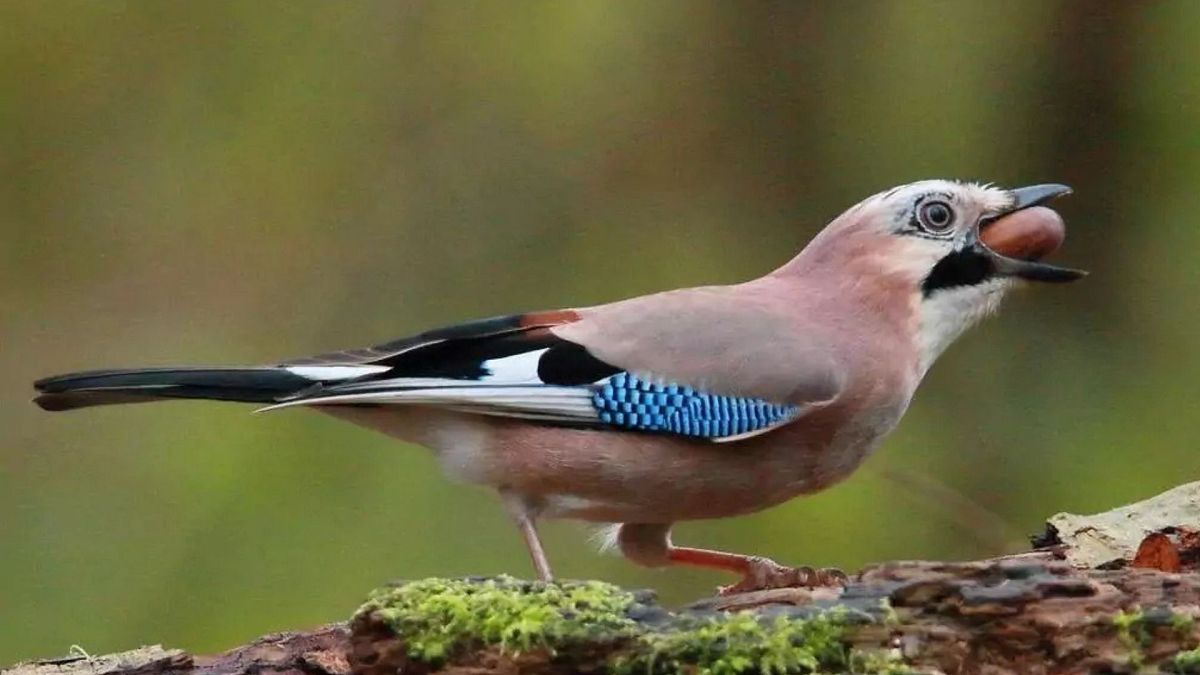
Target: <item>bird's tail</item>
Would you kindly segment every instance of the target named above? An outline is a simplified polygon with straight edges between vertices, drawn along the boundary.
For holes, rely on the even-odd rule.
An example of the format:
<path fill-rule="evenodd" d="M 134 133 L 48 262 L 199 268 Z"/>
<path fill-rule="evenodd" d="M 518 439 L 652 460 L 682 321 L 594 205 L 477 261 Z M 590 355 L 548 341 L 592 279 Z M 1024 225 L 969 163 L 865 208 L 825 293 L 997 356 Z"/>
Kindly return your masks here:
<path fill-rule="evenodd" d="M 281 367 L 225 368 L 166 367 L 80 372 L 45 378 L 33 383 L 39 393 L 34 402 L 45 410 L 57 411 L 101 405 L 177 399 L 202 399 L 260 403 L 271 403 L 313 385 L 313 381 Z"/>

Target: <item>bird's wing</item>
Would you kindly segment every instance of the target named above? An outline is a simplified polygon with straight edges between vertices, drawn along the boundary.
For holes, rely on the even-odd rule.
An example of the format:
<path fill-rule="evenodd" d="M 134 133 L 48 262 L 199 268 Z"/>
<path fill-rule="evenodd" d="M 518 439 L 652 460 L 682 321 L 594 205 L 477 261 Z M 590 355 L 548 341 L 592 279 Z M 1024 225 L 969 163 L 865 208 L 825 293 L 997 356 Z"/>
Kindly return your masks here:
<path fill-rule="evenodd" d="M 471 413 L 520 418 L 538 422 L 627 431 L 665 433 L 723 441 L 755 436 L 795 419 L 814 404 L 835 397 L 840 380 L 817 348 L 798 350 L 778 346 L 782 320 L 737 293 L 716 287 L 672 292 L 591 308 L 510 316 L 441 329 L 372 349 L 346 352 L 293 362 L 287 366 L 315 379 L 324 370 L 330 379 L 268 409 L 297 406 L 410 404 L 436 406 Z M 766 335 L 776 346 L 757 342 Z"/>
<path fill-rule="evenodd" d="M 792 289 L 772 287 L 767 279 L 740 285 L 691 288 L 645 296 L 579 311 L 582 320 L 549 328 L 556 335 L 584 347 L 593 357 L 637 374 L 657 377 L 711 392 L 798 405 L 808 405 L 833 399 L 842 387 L 844 376 L 835 360 L 828 337 L 831 328 L 796 310 L 787 295 Z"/>
<path fill-rule="evenodd" d="M 504 315 L 462 323 L 427 331 L 371 347 L 331 352 L 309 357 L 290 360 L 283 365 L 296 366 L 351 366 L 376 365 L 415 350 L 441 344 L 516 334 L 536 329 L 577 321 L 580 317 L 574 309 Z"/>

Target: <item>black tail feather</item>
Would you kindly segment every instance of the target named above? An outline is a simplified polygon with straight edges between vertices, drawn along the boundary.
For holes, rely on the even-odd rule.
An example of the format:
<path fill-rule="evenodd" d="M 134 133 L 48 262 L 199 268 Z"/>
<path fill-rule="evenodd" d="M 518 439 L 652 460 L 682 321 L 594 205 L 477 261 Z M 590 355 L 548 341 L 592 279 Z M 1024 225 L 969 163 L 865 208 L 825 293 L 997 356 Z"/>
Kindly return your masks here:
<path fill-rule="evenodd" d="M 46 378 L 33 383 L 39 393 L 34 402 L 45 410 L 58 411 L 91 406 L 175 399 L 202 399 L 262 403 L 271 403 L 287 395 L 313 385 L 312 381 L 297 375 L 284 368 L 265 367 L 261 368 L 151 368 L 79 372 Z"/>

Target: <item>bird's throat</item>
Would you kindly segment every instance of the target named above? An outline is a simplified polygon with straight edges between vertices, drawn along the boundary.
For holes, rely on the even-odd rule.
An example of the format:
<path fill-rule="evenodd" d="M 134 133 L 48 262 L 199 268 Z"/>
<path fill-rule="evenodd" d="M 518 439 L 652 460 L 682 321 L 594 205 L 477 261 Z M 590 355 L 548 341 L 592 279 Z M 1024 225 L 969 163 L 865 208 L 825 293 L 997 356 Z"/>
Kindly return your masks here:
<path fill-rule="evenodd" d="M 949 254 L 939 260 L 922 283 L 922 294 L 926 298 L 946 289 L 978 285 L 990 278 L 994 270 L 994 266 L 987 256 L 970 248 L 965 248 Z"/>

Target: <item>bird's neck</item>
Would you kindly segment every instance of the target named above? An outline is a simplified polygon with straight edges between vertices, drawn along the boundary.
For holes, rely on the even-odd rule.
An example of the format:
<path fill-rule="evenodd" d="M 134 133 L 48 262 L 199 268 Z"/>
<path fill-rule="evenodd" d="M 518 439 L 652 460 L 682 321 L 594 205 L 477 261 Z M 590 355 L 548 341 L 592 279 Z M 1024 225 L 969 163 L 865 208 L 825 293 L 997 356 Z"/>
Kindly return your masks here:
<path fill-rule="evenodd" d="M 819 238 L 792 260 L 763 278 L 763 282 L 778 285 L 777 293 L 787 298 L 808 323 L 821 327 L 848 363 L 867 369 L 861 375 L 870 381 L 882 376 L 878 369 L 893 371 L 892 375 L 914 388 L 926 370 L 921 351 L 921 310 L 919 285 L 901 270 L 889 270 L 880 264 L 869 248 L 838 246 L 818 246 L 822 243 Z"/>
<path fill-rule="evenodd" d="M 949 345 L 967 330 L 997 309 L 1005 295 L 1013 287 L 1013 282 L 1003 279 L 994 279 L 976 285 L 938 290 L 930 296 L 922 295 L 917 306 L 918 323 L 916 336 L 920 354 L 922 374 L 926 371 Z"/>
<path fill-rule="evenodd" d="M 854 317 L 855 321 L 895 338 L 914 337 L 918 318 L 919 280 L 907 269 L 890 266 L 887 260 L 875 252 L 871 241 L 846 239 L 830 242 L 818 237 L 798 255 L 767 276 L 791 287 L 793 296 L 810 298 L 828 307 L 830 315 Z"/>

